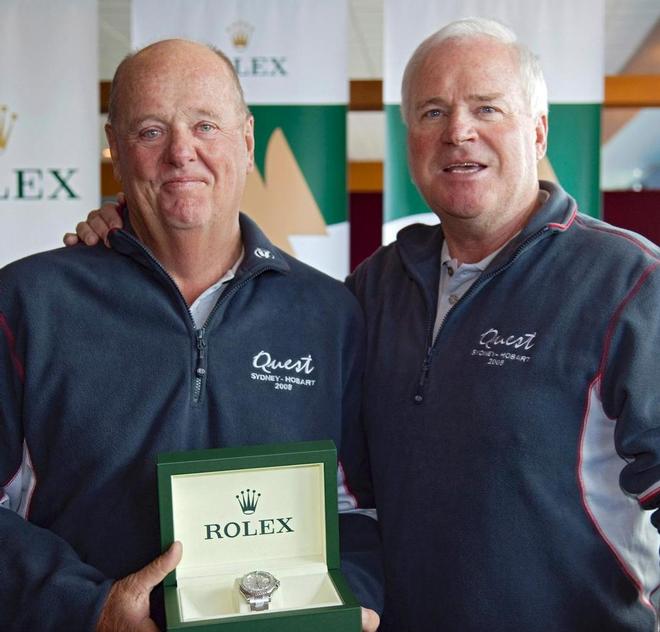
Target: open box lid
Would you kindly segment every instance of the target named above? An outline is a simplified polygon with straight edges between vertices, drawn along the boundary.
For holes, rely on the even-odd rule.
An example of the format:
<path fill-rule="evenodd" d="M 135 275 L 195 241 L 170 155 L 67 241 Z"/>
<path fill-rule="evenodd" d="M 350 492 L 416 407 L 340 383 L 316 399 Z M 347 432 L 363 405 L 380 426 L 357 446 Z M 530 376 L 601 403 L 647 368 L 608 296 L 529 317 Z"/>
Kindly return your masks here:
<path fill-rule="evenodd" d="M 293 568 L 322 563 L 329 569 L 339 568 L 337 509 L 336 449 L 332 440 L 283 444 L 251 446 L 161 454 L 158 458 L 158 477 L 162 548 L 166 549 L 175 539 L 183 542 L 183 558 L 176 570 L 165 579 L 165 585 L 176 585 L 181 579 L 228 573 L 240 574 L 262 566 L 266 560 L 275 568 Z"/>

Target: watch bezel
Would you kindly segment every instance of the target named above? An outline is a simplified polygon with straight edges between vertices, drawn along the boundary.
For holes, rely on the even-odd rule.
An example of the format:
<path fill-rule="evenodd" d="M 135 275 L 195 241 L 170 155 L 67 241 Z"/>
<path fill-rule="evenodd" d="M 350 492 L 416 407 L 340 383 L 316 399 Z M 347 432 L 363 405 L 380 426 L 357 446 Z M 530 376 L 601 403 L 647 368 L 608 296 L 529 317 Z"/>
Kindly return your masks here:
<path fill-rule="evenodd" d="M 258 570 L 249 571 L 242 577 L 239 585 L 239 589 L 246 598 L 256 598 L 266 596 L 270 596 L 279 587 L 280 583 L 278 579 L 271 573 L 267 571 Z M 254 589 L 247 586 L 245 582 L 250 575 L 257 575 L 266 576 L 269 580 L 269 585 L 263 588 L 258 588 Z"/>

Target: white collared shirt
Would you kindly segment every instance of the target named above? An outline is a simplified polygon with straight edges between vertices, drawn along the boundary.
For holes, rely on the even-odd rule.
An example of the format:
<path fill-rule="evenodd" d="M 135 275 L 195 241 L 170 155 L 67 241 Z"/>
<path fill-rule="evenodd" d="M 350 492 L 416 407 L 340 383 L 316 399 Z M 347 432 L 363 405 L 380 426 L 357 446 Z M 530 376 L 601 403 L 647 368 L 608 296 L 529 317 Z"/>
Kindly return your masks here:
<path fill-rule="evenodd" d="M 192 304 L 189 309 L 196 327 L 199 329 L 203 326 L 227 285 L 235 276 L 237 270 L 244 257 L 244 250 L 242 249 L 238 258 L 229 270 L 216 282 L 204 291 Z"/>
<path fill-rule="evenodd" d="M 441 257 L 441 267 L 439 284 L 437 309 L 433 332 L 433 341 L 446 315 L 477 279 L 499 252 L 505 247 L 506 243 L 498 249 L 478 262 L 474 263 L 460 263 L 457 259 L 451 258 L 446 240 L 442 244 Z"/>

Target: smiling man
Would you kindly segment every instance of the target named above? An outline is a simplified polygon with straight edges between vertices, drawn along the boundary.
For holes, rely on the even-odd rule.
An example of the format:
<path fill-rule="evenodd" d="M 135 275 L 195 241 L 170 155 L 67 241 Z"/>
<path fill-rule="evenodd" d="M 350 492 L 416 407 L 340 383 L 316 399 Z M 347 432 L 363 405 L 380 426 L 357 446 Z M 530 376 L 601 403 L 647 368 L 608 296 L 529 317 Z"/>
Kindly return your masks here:
<path fill-rule="evenodd" d="M 106 129 L 116 177 L 123 185 L 129 210 L 129 217 L 135 233 L 173 277 L 189 304 L 230 269 L 240 256 L 242 245 L 238 211 L 248 171 L 252 170 L 254 144 L 253 123 L 233 76 L 232 67 L 211 51 L 189 42 L 171 41 L 146 49 L 120 66 L 115 77 Z"/>
<path fill-rule="evenodd" d="M 537 206 L 539 195 L 537 163 L 545 155 L 547 134 L 547 99 L 544 86 L 537 78 L 533 86 L 538 93 L 533 104 L 519 76 L 519 49 L 504 45 L 494 38 L 484 37 L 479 40 L 454 38 L 436 47 L 432 54 L 424 54 L 424 48 L 408 67 L 404 82 L 403 113 L 408 126 L 409 162 L 413 179 L 430 206 L 442 218 L 449 250 L 462 262 L 472 263 L 493 252 L 524 226 Z"/>
<path fill-rule="evenodd" d="M 441 221 L 439 226 L 412 225 L 357 269 L 348 282 L 365 310 L 368 336 L 363 412 L 374 489 L 357 441 L 354 461 L 345 443 L 346 477 L 362 505 L 376 504 L 382 533 L 386 576 L 386 604 L 381 627 L 384 631 L 509 632 L 654 632 L 657 622 L 660 538 L 648 512 L 660 506 L 660 317 L 660 274 L 657 247 L 640 237 L 580 214 L 573 199 L 557 185 L 538 181 L 537 164 L 545 153 L 548 128 L 546 88 L 538 62 L 507 28 L 491 20 L 471 19 L 451 24 L 422 42 L 407 65 L 402 86 L 402 114 L 407 125 L 409 168 L 420 192 Z"/>
<path fill-rule="evenodd" d="M 247 174 L 253 166 L 253 122 L 231 63 L 216 51 L 192 42 L 172 40 L 154 44 L 124 60 L 113 81 L 107 132 L 115 170 L 126 192 L 125 228 L 108 236 L 112 248 L 82 246 L 39 254 L 11 264 L 0 272 L 0 594 L 0 628 L 4 631 L 153 631 L 163 618 L 160 593 L 151 591 L 181 559 L 178 542 L 160 557 L 155 460 L 159 452 L 331 438 L 339 445 L 343 433 L 357 422 L 362 365 L 363 321 L 357 302 L 342 285 L 276 249 L 251 220 L 238 212 Z M 344 568 L 362 602 L 378 606 L 378 588 L 352 562 L 345 547 Z M 364 629 L 375 631 L 379 616 L 364 610 Z M 342 495 L 342 507 L 355 505 L 352 496 Z"/>

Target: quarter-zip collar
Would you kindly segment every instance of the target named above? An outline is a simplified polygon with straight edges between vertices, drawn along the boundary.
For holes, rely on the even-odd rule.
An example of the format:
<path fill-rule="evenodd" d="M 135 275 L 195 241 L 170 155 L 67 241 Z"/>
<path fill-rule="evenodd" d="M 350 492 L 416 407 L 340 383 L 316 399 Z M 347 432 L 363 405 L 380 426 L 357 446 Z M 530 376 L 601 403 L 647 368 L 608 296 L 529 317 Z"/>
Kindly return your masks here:
<path fill-rule="evenodd" d="M 444 240 L 444 236 L 441 224 L 436 226 L 416 224 L 404 228 L 397 234 L 397 247 L 406 272 L 422 289 L 430 310 L 434 310 L 437 303 L 437 292 L 441 260 L 441 251 Z M 540 188 L 551 195 L 531 218 L 527 225 L 506 245 L 490 263 L 483 274 L 488 275 L 507 265 L 522 252 L 540 239 L 557 232 L 562 232 L 569 227 L 576 215 L 577 209 L 575 201 L 559 187 L 551 182 L 539 181 Z"/>
<path fill-rule="evenodd" d="M 273 245 L 255 223 L 247 215 L 240 213 L 239 222 L 244 250 L 244 257 L 236 275 L 236 281 L 245 276 L 252 276 L 263 269 L 269 269 L 285 273 L 290 272 L 290 267 L 280 250 Z M 137 238 L 130 223 L 128 210 L 126 209 L 123 215 L 124 229 L 112 229 L 109 235 L 110 244 L 115 251 L 125 255 L 130 256 L 149 268 L 158 268 L 164 271 L 164 269 L 150 249 Z"/>
<path fill-rule="evenodd" d="M 239 216 L 239 221 L 244 250 L 244 259 L 238 269 L 235 282 L 246 276 L 252 276 L 264 269 L 269 269 L 285 274 L 290 272 L 290 266 L 282 252 L 271 243 L 255 222 L 242 212 Z"/>

